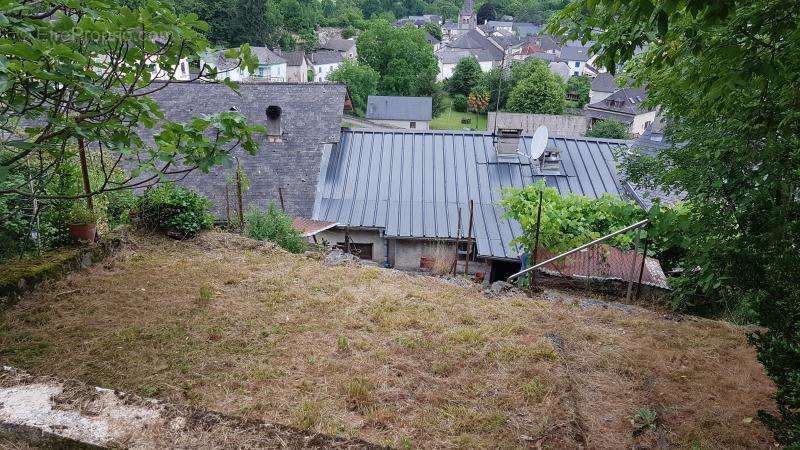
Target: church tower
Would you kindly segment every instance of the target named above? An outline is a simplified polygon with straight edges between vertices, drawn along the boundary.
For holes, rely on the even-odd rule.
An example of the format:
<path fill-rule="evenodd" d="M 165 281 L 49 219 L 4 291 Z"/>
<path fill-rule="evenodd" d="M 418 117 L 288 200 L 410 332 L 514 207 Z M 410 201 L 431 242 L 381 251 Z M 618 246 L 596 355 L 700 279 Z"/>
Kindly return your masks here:
<path fill-rule="evenodd" d="M 464 0 L 464 4 L 462 9 L 459 15 L 459 30 L 469 30 L 473 29 L 477 27 L 477 19 L 476 15 L 474 11 L 474 0 Z"/>

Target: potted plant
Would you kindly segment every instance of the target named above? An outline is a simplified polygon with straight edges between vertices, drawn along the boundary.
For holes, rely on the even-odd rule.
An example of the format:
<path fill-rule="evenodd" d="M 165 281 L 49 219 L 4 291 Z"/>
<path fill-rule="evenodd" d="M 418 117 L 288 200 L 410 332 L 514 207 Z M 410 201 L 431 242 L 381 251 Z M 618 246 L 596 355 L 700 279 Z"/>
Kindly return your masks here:
<path fill-rule="evenodd" d="M 68 224 L 69 233 L 70 237 L 77 241 L 94 242 L 96 233 L 96 218 L 94 213 L 82 204 L 76 204 L 70 212 L 70 220 Z"/>

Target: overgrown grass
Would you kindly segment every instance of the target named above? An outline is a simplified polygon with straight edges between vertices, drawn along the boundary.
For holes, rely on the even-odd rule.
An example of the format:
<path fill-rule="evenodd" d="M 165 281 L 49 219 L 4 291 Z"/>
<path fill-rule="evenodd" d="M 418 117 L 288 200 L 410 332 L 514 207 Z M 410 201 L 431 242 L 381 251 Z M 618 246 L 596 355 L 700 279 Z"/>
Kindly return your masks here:
<path fill-rule="evenodd" d="M 753 417 L 757 408 L 771 408 L 771 387 L 747 342 L 742 328 L 706 320 L 670 321 L 655 313 L 629 313 L 601 309 L 583 310 L 566 306 L 574 300 L 566 294 L 547 292 L 556 304 L 520 296 L 490 299 L 473 290 L 422 277 L 371 268 L 334 267 L 235 235 L 210 232 L 186 243 L 158 237 L 142 238 L 107 262 L 30 293 L 0 317 L 0 362 L 38 373 L 78 379 L 94 384 L 336 435 L 353 436 L 396 447 L 512 447 L 575 448 L 580 444 L 571 424 L 578 420 L 589 445 L 598 448 L 654 447 L 661 429 L 674 447 L 731 448 L 763 448 L 771 445 L 769 434 Z M 636 426 L 648 425 L 635 437 L 630 419 L 655 402 L 660 404 L 656 431 L 641 413 Z"/>

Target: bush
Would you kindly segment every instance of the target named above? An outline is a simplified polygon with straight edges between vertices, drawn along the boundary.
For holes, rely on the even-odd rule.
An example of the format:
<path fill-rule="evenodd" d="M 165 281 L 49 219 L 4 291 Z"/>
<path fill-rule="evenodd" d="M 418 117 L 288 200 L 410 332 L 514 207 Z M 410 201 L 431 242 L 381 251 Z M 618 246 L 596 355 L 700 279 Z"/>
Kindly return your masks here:
<path fill-rule="evenodd" d="M 148 227 L 162 231 L 171 236 L 183 238 L 194 236 L 198 231 L 211 228 L 213 224 L 213 217 L 208 211 L 212 204 L 207 198 L 184 187 L 169 183 L 147 190 L 143 196 L 138 199 L 137 205 L 140 212 L 142 224 Z"/>
<path fill-rule="evenodd" d="M 245 218 L 246 224 L 246 234 L 251 238 L 258 240 L 265 240 L 273 242 L 290 252 L 295 253 L 301 253 L 306 247 L 306 243 L 300 233 L 293 226 L 292 219 L 285 213 L 277 209 L 274 204 L 270 204 L 266 212 L 255 209 L 250 209 L 247 213 Z"/>
<path fill-rule="evenodd" d="M 468 98 L 464 95 L 458 94 L 453 97 L 452 106 L 455 111 L 462 112 L 466 112 L 468 107 Z"/>
<path fill-rule="evenodd" d="M 96 217 L 94 212 L 88 209 L 85 205 L 80 202 L 76 202 L 73 206 L 70 211 L 69 219 L 69 223 L 75 225 L 84 225 L 96 223 Z"/>
<path fill-rule="evenodd" d="M 597 123 L 591 129 L 586 132 L 587 137 L 618 139 L 629 139 L 630 135 L 628 126 L 614 119 L 610 119 L 608 120 L 604 120 Z"/>

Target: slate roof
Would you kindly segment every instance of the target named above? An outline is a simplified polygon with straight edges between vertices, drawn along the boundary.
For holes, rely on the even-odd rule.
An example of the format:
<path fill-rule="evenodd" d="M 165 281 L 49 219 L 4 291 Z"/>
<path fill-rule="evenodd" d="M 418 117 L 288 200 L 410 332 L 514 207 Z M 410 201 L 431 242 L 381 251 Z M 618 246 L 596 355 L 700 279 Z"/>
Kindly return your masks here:
<path fill-rule="evenodd" d="M 264 209 L 270 202 L 280 205 L 278 187 L 282 188 L 287 211 L 291 216 L 310 217 L 313 205 L 317 179 L 324 147 L 339 141 L 346 89 L 345 85 L 332 83 L 313 83 L 239 82 L 240 95 L 220 83 L 191 82 L 187 83 L 173 83 L 149 95 L 160 105 L 168 119 L 184 122 L 200 115 L 228 111 L 234 108 L 246 116 L 250 122 L 264 125 L 266 121 L 265 109 L 272 104 L 282 108 L 282 142 L 270 142 L 262 135 L 257 136 L 261 151 L 255 156 L 237 152 L 241 166 L 250 180 L 250 187 L 244 194 L 245 207 L 251 203 Z M 215 204 L 214 210 L 221 218 L 225 211 L 225 187 L 230 170 L 217 167 L 207 174 L 196 171 L 180 182 L 209 197 Z M 144 139 L 151 139 L 156 130 L 141 130 Z"/>
<path fill-rule="evenodd" d="M 333 50 L 319 50 L 321 51 L 314 52 L 309 55 L 309 59 L 314 65 L 329 64 L 341 63 L 343 60 L 343 56 L 339 51 Z"/>
<path fill-rule="evenodd" d="M 586 113 L 592 117 L 602 118 L 618 116 L 634 116 L 650 110 L 642 107 L 642 103 L 647 97 L 647 91 L 642 88 L 636 88 L 627 87 L 620 88 L 608 97 L 598 102 L 586 106 Z"/>
<path fill-rule="evenodd" d="M 549 145 L 561 149 L 561 175 L 541 175 L 526 157 L 496 155 L 490 133 L 443 131 L 414 132 L 398 130 L 343 130 L 340 143 L 330 148 L 323 157 L 313 215 L 314 219 L 336 222 L 343 226 L 383 229 L 387 237 L 408 238 L 454 239 L 457 235 L 458 207 L 461 207 L 462 237 L 465 233 L 469 218 L 469 199 L 474 200 L 474 232 L 479 256 L 513 260 L 518 259 L 520 250 L 511 246 L 511 240 L 522 232 L 516 221 L 503 218 L 504 210 L 498 205 L 503 187 L 522 187 L 541 179 L 564 195 L 571 193 L 593 197 L 607 193 L 621 196 L 627 193 L 618 178 L 612 150 L 623 145 L 629 141 L 586 138 L 550 138 Z M 532 138 L 528 136 L 521 140 L 524 149 L 530 145 Z"/>
<path fill-rule="evenodd" d="M 346 52 L 356 45 L 355 40 L 349 39 L 332 38 L 320 46 L 321 49 L 334 50 L 342 52 Z"/>
<path fill-rule="evenodd" d="M 564 46 L 561 50 L 561 59 L 569 61 L 588 61 L 590 57 L 589 47 Z"/>
<path fill-rule="evenodd" d="M 431 34 L 427 32 L 425 32 L 425 37 L 428 42 L 432 45 L 436 45 L 440 43 L 441 41 L 437 38 Z"/>
<path fill-rule="evenodd" d="M 542 27 L 533 23 L 515 22 L 512 27 L 513 30 L 517 32 L 517 33 L 520 38 L 524 38 L 530 35 L 535 35 L 540 32 Z"/>
<path fill-rule="evenodd" d="M 496 46 L 485 36 L 475 29 L 473 29 L 468 31 L 449 43 L 448 47 L 456 49 L 483 50 L 483 52 L 474 52 L 491 57 L 493 61 L 498 61 L 502 60 L 504 53 L 501 49 Z"/>
<path fill-rule="evenodd" d="M 258 59 L 260 64 L 269 65 L 280 64 L 286 62 L 286 60 L 268 48 L 264 47 L 251 47 L 252 52 Z"/>
<path fill-rule="evenodd" d="M 615 77 L 611 73 L 605 72 L 597 75 L 592 81 L 590 90 L 600 92 L 612 93 L 620 88 L 615 81 Z"/>
<path fill-rule="evenodd" d="M 301 50 L 302 51 L 288 52 L 283 55 L 286 60 L 288 66 L 302 66 L 303 61 L 306 57 L 305 52 Z"/>
<path fill-rule="evenodd" d="M 432 97 L 426 97 L 381 96 L 370 95 L 368 99 L 366 118 L 373 120 L 396 120 L 429 121 L 432 119 Z"/>

